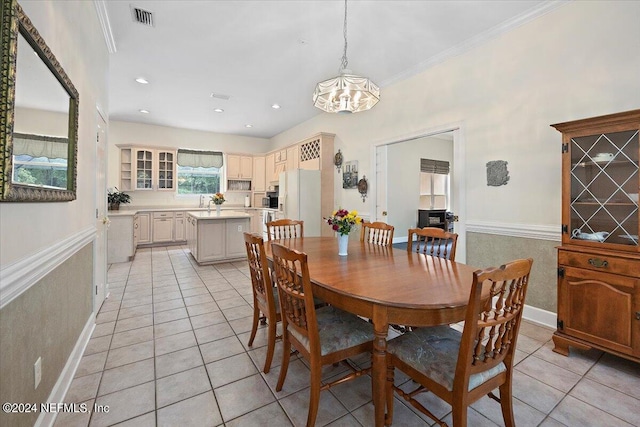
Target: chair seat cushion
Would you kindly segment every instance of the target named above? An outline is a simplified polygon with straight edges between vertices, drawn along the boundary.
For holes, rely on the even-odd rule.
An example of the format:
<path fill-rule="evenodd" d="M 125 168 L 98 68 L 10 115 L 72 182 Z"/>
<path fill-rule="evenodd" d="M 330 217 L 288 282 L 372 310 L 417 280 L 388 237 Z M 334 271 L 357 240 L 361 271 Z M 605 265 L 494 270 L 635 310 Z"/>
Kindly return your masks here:
<path fill-rule="evenodd" d="M 321 346 L 321 355 L 329 354 L 344 349 L 356 346 L 369 341 L 373 341 L 374 337 L 373 326 L 357 316 L 343 311 L 331 306 L 326 306 L 316 310 L 316 315 L 318 326 L 318 330 Z M 303 344 L 308 351 L 310 350 L 308 339 L 300 334 L 292 328 L 288 326 L 288 331 L 299 341 Z"/>
<path fill-rule="evenodd" d="M 445 387 L 452 392 L 457 361 L 462 334 L 458 331 L 447 326 L 432 327 L 418 328 L 388 341 L 387 352 L 394 355 L 429 378 Z M 469 391 L 507 370 L 503 362 L 486 371 L 471 375 L 469 383 Z"/>
<path fill-rule="evenodd" d="M 280 313 L 279 295 L 278 292 L 277 287 L 273 287 L 272 290 L 274 301 L 274 302 L 276 313 Z M 267 302 L 263 295 L 257 292 L 255 292 L 257 300 L 258 300 L 259 304 L 260 304 L 265 307 L 267 306 Z"/>

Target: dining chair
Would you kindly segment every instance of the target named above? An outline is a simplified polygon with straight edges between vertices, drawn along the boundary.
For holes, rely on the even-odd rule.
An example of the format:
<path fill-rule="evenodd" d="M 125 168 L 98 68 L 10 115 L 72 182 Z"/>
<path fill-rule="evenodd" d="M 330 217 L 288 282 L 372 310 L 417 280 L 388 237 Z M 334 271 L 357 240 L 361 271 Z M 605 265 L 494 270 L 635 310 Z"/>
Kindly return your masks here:
<path fill-rule="evenodd" d="M 362 226 L 360 240 L 361 242 L 365 242 L 391 247 L 393 242 L 394 227 L 393 226 L 383 222 L 375 222 L 371 223 L 362 221 Z"/>
<path fill-rule="evenodd" d="M 515 426 L 512 403 L 512 384 L 514 355 L 533 259 L 519 259 L 501 266 L 474 272 L 471 291 L 462 333 L 446 325 L 442 326 L 417 328 L 389 341 L 387 348 L 387 388 L 386 392 L 388 425 L 392 424 L 393 414 L 394 390 L 414 407 L 437 422 L 441 426 L 447 426 L 413 397 L 420 393 L 430 391 L 452 406 L 453 427 L 463 427 L 467 425 L 467 410 L 469 405 L 485 395 L 500 402 L 505 426 L 510 427 Z M 420 385 L 414 391 L 406 392 L 394 385 L 394 368 L 398 368 Z M 499 387 L 499 398 L 491 391 Z"/>
<path fill-rule="evenodd" d="M 374 335 L 373 326 L 357 316 L 331 306 L 315 309 L 306 254 L 272 242 L 273 262 L 282 315 L 283 343 L 283 358 L 276 391 L 281 391 L 287 374 L 291 347 L 298 351 L 299 355 L 307 359 L 310 365 L 310 397 L 307 421 L 307 426 L 313 426 L 317 416 L 320 392 L 333 386 L 356 378 L 369 372 L 371 368 L 359 369 L 346 359 L 362 353 L 372 353 Z M 322 366 L 337 363 L 343 361 L 352 371 L 338 380 L 321 384 Z"/>
<path fill-rule="evenodd" d="M 415 252 L 455 261 L 456 246 L 458 235 L 455 233 L 451 233 L 436 227 L 426 227 L 422 228 L 414 228 L 408 230 L 408 234 L 407 251 L 410 252 L 415 251 Z M 415 235 L 416 241 L 413 240 Z"/>
<path fill-rule="evenodd" d="M 296 238 L 304 236 L 304 221 L 300 220 L 286 219 L 272 221 L 267 223 L 267 231 L 268 241 L 288 238 Z"/>
<path fill-rule="evenodd" d="M 278 295 L 277 288 L 273 285 L 264 248 L 264 242 L 262 237 L 245 232 L 244 237 L 253 291 L 253 306 L 254 310 L 252 328 L 249 339 L 248 346 L 251 347 L 255 338 L 259 322 L 266 323 L 268 329 L 267 336 L 267 352 L 263 372 L 268 373 L 272 362 L 276 340 L 281 337 L 276 334 L 277 323 L 281 321 L 280 306 L 278 300 Z M 264 316 L 259 316 L 261 312 Z"/>

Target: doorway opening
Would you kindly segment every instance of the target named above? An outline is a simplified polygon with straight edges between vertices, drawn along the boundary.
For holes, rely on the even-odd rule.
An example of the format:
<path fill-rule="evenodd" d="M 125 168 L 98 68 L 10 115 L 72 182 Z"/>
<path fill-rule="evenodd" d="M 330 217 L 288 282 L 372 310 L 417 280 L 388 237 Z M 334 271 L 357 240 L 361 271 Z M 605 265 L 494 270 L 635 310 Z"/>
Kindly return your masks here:
<path fill-rule="evenodd" d="M 403 243 L 407 241 L 409 228 L 415 228 L 418 224 L 418 213 L 420 205 L 420 159 L 425 158 L 449 161 L 450 166 L 448 204 L 447 210 L 454 212 L 458 219 L 454 226 L 454 231 L 459 235 L 456 260 L 464 263 L 466 259 L 465 218 L 466 209 L 464 205 L 465 195 L 465 168 L 463 132 L 460 125 L 451 125 L 446 127 L 423 130 L 410 135 L 392 138 L 375 143 L 372 148 L 372 162 L 373 168 L 372 197 L 375 208 L 371 220 L 387 222 L 395 226 L 394 243 Z"/>

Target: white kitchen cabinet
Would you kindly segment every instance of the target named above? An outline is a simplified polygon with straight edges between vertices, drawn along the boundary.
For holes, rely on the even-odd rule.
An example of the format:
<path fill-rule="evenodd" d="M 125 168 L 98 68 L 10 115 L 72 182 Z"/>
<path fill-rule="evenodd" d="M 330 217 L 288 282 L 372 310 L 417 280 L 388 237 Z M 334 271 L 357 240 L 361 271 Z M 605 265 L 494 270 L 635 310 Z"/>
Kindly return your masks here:
<path fill-rule="evenodd" d="M 245 258 L 246 254 L 243 233 L 250 230 L 250 216 L 243 212 L 223 211 L 221 216 L 217 216 L 215 212 L 188 212 L 187 216 L 190 226 L 188 246 L 195 260 L 200 264 L 205 264 Z"/>
<path fill-rule="evenodd" d="M 299 168 L 299 160 L 298 147 L 299 146 L 295 145 L 294 146 L 287 148 L 286 165 L 286 169 L 287 171 L 294 170 Z"/>
<path fill-rule="evenodd" d="M 210 221 L 198 220 L 196 230 L 198 253 L 197 261 L 200 263 L 222 260 L 225 258 L 225 246 L 226 242 L 225 235 L 225 221 Z"/>
<path fill-rule="evenodd" d="M 138 218 L 137 221 L 138 226 L 136 230 L 137 230 L 138 234 L 138 239 L 137 244 L 147 244 L 151 243 L 151 213 L 147 212 L 143 213 L 137 213 Z"/>
<path fill-rule="evenodd" d="M 197 229 L 197 220 L 192 217 L 187 215 L 185 219 L 186 219 L 186 231 L 187 245 L 189 250 L 197 260 L 198 257 L 196 241 Z"/>
<path fill-rule="evenodd" d="M 153 218 L 153 243 L 169 242 L 173 241 L 173 218 Z"/>
<path fill-rule="evenodd" d="M 135 215 L 109 215 L 110 224 L 107 231 L 107 263 L 112 263 L 127 262 L 133 259 L 135 252 L 134 236 L 135 236 Z"/>
<path fill-rule="evenodd" d="M 175 212 L 174 235 L 174 241 L 178 242 L 186 240 L 186 232 L 185 227 L 186 223 L 184 215 L 184 212 Z"/>
<path fill-rule="evenodd" d="M 252 179 L 253 171 L 253 158 L 250 156 L 237 155 L 229 154 L 227 157 L 227 179 L 231 180 L 235 179 L 248 180 Z"/>
<path fill-rule="evenodd" d="M 176 151 L 172 150 L 142 147 L 122 146 L 120 149 L 120 191 L 131 191 L 135 190 L 150 191 L 156 190 L 163 191 L 175 191 L 176 160 Z"/>
<path fill-rule="evenodd" d="M 265 173 L 266 185 L 269 186 L 274 181 L 278 181 L 278 176 L 274 180 L 275 166 L 275 155 L 276 154 L 272 153 L 265 156 Z"/>
<path fill-rule="evenodd" d="M 266 191 L 266 171 L 265 156 L 253 157 L 253 191 L 260 192 Z"/>

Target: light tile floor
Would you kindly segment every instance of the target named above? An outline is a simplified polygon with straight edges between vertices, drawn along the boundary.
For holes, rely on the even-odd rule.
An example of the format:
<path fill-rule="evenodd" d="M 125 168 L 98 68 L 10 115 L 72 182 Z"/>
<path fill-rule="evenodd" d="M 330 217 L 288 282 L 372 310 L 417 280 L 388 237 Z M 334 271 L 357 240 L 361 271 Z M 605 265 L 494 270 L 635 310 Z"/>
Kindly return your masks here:
<path fill-rule="evenodd" d="M 111 293 L 98 314 L 95 328 L 64 402 L 108 406 L 110 411 L 81 414 L 60 413 L 55 426 L 234 426 L 302 426 L 307 420 L 309 369 L 303 360 L 293 356 L 283 391 L 275 392 L 282 349 L 278 343 L 271 370 L 267 375 L 261 372 L 266 350 L 266 328 L 261 328 L 252 348 L 247 347 L 252 319 L 252 293 L 247 265 L 243 262 L 198 267 L 185 247 L 174 246 L 138 250 L 134 262 L 109 265 L 108 276 Z M 597 351 L 573 351 L 570 358 L 552 352 L 551 330 L 525 321 L 519 337 L 513 391 L 517 426 L 640 426 L 640 365 Z M 322 393 L 317 426 L 373 426 L 373 413 L 369 377 L 365 376 Z M 469 409 L 469 426 L 503 425 L 499 404 L 484 397 Z M 434 424 L 396 398 L 394 426 L 421 426 Z M 436 415 L 451 422 L 450 407 L 432 395 L 423 395 L 422 399 Z M 326 379 L 338 375 L 343 368 L 330 366 L 324 372 Z M 353 362 L 362 366 L 370 363 L 369 357 L 360 357 Z M 405 376 L 396 375 L 398 383 L 412 386 Z"/>

